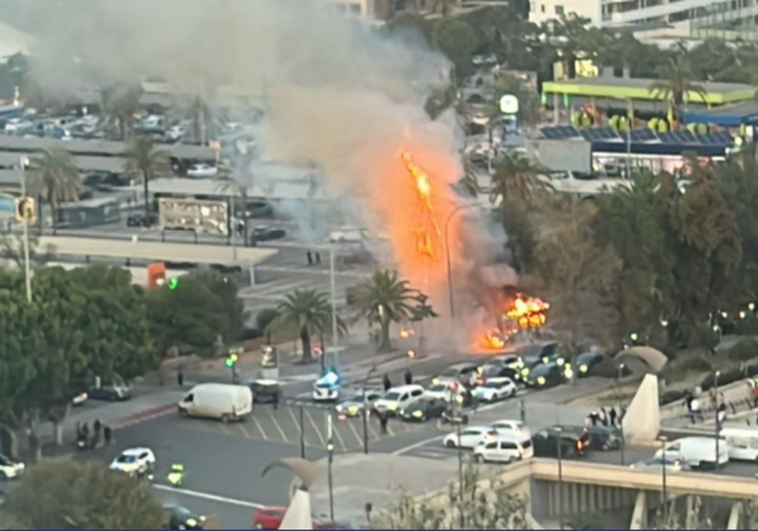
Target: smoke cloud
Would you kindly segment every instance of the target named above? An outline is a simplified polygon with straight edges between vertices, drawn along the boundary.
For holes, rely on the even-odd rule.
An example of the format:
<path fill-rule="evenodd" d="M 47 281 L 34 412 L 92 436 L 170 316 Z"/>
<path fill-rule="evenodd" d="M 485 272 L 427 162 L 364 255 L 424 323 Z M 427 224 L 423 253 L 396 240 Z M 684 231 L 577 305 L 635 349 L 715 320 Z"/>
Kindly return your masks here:
<path fill-rule="evenodd" d="M 103 86 L 159 78 L 165 80 L 175 92 L 203 96 L 209 104 L 224 104 L 221 87 L 235 87 L 235 92 L 257 98 L 265 113 L 259 131 L 259 146 L 267 158 L 318 168 L 318 191 L 362 218 L 356 222 L 390 236 L 395 256 L 385 258 L 418 288 L 430 294 L 439 308 L 447 281 L 443 240 L 446 231 L 452 244 L 454 266 L 463 276 L 478 278 L 482 285 L 514 282 L 512 271 L 495 268 L 477 270 L 495 262 L 487 250 L 502 245 L 485 225 L 470 224 L 463 232 L 459 214 L 450 215 L 462 201 L 449 187 L 461 177 L 460 134 L 451 115 L 431 122 L 422 107 L 432 90 L 445 84 L 449 67 L 445 58 L 416 41 L 400 39 L 331 10 L 318 0 L 130 0 L 123 2 L 102 0 L 0 0 L 0 17 L 21 24 L 39 39 L 34 51 L 34 76 L 50 89 L 75 92 L 83 85 Z M 433 257 L 423 257 L 418 253 L 420 217 L 418 190 L 400 156 L 411 152 L 414 162 L 432 178 L 431 200 L 438 230 Z M 298 219 L 312 229 L 326 213 L 310 212 Z"/>

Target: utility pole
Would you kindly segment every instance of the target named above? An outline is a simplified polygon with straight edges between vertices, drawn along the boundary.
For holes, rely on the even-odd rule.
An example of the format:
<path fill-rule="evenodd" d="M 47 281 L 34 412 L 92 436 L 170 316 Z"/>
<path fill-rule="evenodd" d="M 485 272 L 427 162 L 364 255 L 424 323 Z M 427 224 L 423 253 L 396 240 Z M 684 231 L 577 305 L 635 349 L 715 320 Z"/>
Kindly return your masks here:
<path fill-rule="evenodd" d="M 333 477 L 332 473 L 333 455 L 334 448 L 333 443 L 333 421 L 331 412 L 328 413 L 327 420 L 327 433 L 328 437 L 327 441 L 328 461 L 328 485 L 329 495 L 330 517 L 330 521 L 334 522 L 334 510 L 333 487 Z"/>
<path fill-rule="evenodd" d="M 338 332 L 336 307 L 337 303 L 336 293 L 335 260 L 334 247 L 333 244 L 330 248 L 330 279 L 331 285 L 332 327 L 333 359 L 336 368 L 339 369 L 338 342 Z M 325 355 L 322 351 L 322 356 Z"/>
<path fill-rule="evenodd" d="M 29 220 L 24 219 L 22 222 L 23 226 L 24 263 L 25 279 L 27 303 L 32 304 L 32 287 L 31 282 L 30 259 L 29 226 Z M 27 194 L 26 179 L 25 171 L 30 161 L 25 157 L 21 157 L 20 162 L 20 175 L 21 193 L 22 199 L 26 199 Z"/>
<path fill-rule="evenodd" d="M 564 529 L 563 506 L 563 489 L 562 466 L 562 429 L 557 427 L 557 435 L 556 439 L 557 443 L 558 479 L 558 506 L 559 526 L 562 531 Z"/>
<path fill-rule="evenodd" d="M 456 424 L 457 444 L 458 464 L 459 486 L 459 501 L 460 523 L 460 529 L 465 529 L 464 500 L 463 502 L 464 488 L 463 459 L 463 454 L 461 444 L 461 419 L 459 418 L 455 420 Z"/>

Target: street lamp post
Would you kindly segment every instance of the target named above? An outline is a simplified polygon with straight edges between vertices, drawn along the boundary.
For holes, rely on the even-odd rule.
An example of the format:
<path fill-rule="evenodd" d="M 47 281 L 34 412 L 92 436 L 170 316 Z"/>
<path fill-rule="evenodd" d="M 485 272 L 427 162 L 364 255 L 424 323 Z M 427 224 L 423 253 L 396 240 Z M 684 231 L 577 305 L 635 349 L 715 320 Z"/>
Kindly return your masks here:
<path fill-rule="evenodd" d="M 334 245 L 330 246 L 330 266 L 331 300 L 332 312 L 331 310 L 332 329 L 333 359 L 336 368 L 339 368 L 338 345 L 338 332 L 336 308 L 337 303 L 336 294 L 335 263 Z M 322 352 L 322 356 L 324 356 L 325 352 Z"/>
<path fill-rule="evenodd" d="M 721 372 L 718 369 L 714 374 L 715 401 L 714 405 L 715 415 L 715 449 L 716 453 L 715 457 L 714 468 L 718 469 L 719 465 L 720 447 L 720 417 L 719 404 L 718 381 Z"/>
<path fill-rule="evenodd" d="M 481 206 L 477 203 L 466 204 L 461 205 L 452 210 L 445 221 L 444 230 L 444 238 L 446 257 L 447 277 L 448 283 L 450 316 L 454 318 L 454 300 L 452 274 L 451 258 L 449 244 L 449 224 L 455 214 L 462 210 Z"/>
<path fill-rule="evenodd" d="M 558 467 L 558 508 L 559 526 L 562 531 L 564 529 L 563 508 L 563 489 L 562 466 L 562 428 L 556 428 L 557 435 L 556 439 Z"/>
<path fill-rule="evenodd" d="M 464 489 L 463 458 L 461 442 L 461 420 L 459 417 L 456 421 L 457 446 L 458 460 L 459 490 L 459 502 L 460 524 L 460 529 L 465 529 L 464 503 L 463 499 Z"/>
<path fill-rule="evenodd" d="M 300 437 L 300 441 L 301 459 L 305 459 L 306 455 L 305 448 L 304 425 L 304 408 L 301 404 L 299 407 L 299 417 Z"/>
<path fill-rule="evenodd" d="M 332 473 L 333 455 L 334 449 L 332 435 L 333 437 L 333 423 L 331 411 L 327 417 L 327 434 L 328 438 L 327 441 L 328 463 L 328 485 L 329 495 L 330 517 L 330 521 L 334 521 L 334 510 L 333 487 L 333 477 Z"/>
<path fill-rule="evenodd" d="M 364 454 L 368 456 L 369 450 L 368 425 L 368 404 L 367 400 L 366 391 L 367 385 L 370 378 L 371 374 L 378 370 L 376 367 L 372 367 L 368 372 L 364 381 L 363 386 L 363 438 Z"/>
<path fill-rule="evenodd" d="M 29 233 L 28 220 L 24 219 L 22 222 L 23 226 L 24 265 L 26 294 L 27 301 L 30 305 L 32 301 L 32 290 L 30 264 L 30 252 Z M 21 197 L 25 198 L 27 194 L 26 179 L 25 172 L 30 160 L 26 157 L 20 157 L 20 173 Z"/>
<path fill-rule="evenodd" d="M 621 465 L 625 465 L 625 439 L 623 423 L 622 409 L 620 387 L 620 381 L 622 374 L 622 372 L 625 366 L 623 363 L 618 366 L 618 369 L 616 379 L 616 387 L 618 406 L 618 415 L 621 439 L 620 452 Z"/>
<path fill-rule="evenodd" d="M 667 492 L 666 469 L 666 445 L 667 439 L 664 435 L 658 438 L 662 444 L 662 497 L 663 515 L 664 525 L 666 525 L 668 512 L 667 505 Z"/>

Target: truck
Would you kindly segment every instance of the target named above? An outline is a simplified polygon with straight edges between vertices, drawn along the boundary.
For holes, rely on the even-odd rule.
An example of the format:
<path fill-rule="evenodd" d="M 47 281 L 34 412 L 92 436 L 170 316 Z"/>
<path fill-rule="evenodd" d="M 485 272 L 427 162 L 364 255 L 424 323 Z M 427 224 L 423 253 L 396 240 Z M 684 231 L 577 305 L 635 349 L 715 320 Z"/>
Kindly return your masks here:
<path fill-rule="evenodd" d="M 685 437 L 668 443 L 661 449 L 656 452 L 655 458 L 664 458 L 679 459 L 694 469 L 714 469 L 728 462 L 730 452 L 729 443 L 723 438 L 717 442 L 716 438 L 706 437 Z M 718 463 L 716 456 L 718 451 Z"/>
<path fill-rule="evenodd" d="M 196 385 L 189 392 L 177 405 L 179 414 L 183 416 L 218 419 L 224 422 L 243 420 L 247 416 L 251 414 L 253 409 L 253 397 L 251 389 L 247 386 L 227 384 L 209 383 Z"/>

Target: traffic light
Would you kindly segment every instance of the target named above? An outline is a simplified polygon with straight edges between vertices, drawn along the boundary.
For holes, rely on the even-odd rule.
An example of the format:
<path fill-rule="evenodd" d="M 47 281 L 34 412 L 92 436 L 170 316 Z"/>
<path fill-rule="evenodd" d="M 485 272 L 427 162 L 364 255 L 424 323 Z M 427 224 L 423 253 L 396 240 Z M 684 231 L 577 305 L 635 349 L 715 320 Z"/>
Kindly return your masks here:
<path fill-rule="evenodd" d="M 178 289 L 179 285 L 179 279 L 178 277 L 174 277 L 169 279 L 167 283 L 169 290 L 174 291 Z"/>
<path fill-rule="evenodd" d="M 36 210 L 35 199 L 28 197 L 22 197 L 15 200 L 15 212 L 17 221 L 24 223 L 33 223 L 36 219 Z"/>
<path fill-rule="evenodd" d="M 231 369 L 233 369 L 236 365 L 238 361 L 239 357 L 237 353 L 231 352 L 227 357 L 225 361 L 226 366 Z"/>

